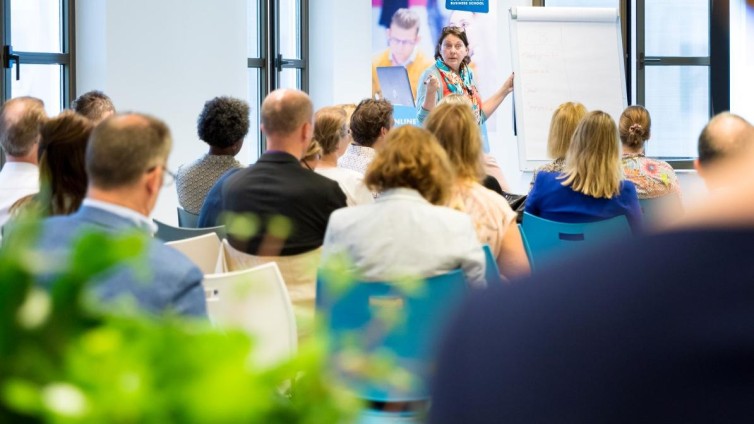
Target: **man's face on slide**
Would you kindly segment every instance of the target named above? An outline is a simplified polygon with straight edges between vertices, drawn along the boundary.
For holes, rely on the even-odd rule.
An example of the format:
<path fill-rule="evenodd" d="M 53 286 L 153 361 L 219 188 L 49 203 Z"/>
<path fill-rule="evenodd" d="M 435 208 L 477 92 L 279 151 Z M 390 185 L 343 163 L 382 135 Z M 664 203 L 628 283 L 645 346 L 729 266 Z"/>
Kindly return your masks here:
<path fill-rule="evenodd" d="M 409 29 L 401 28 L 395 25 L 391 25 L 391 27 L 387 30 L 388 42 L 392 56 L 397 62 L 402 63 L 406 62 L 413 52 L 415 45 L 419 40 L 417 27 Z"/>

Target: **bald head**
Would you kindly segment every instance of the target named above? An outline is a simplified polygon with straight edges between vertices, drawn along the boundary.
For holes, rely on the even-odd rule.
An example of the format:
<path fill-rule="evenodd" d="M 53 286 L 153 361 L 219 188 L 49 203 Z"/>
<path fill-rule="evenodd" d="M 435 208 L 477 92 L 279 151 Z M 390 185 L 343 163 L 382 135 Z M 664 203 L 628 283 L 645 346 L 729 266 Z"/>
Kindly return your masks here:
<path fill-rule="evenodd" d="M 698 162 L 701 167 L 705 167 L 722 159 L 730 158 L 754 146 L 754 127 L 744 119 L 737 115 L 727 112 L 723 112 L 712 118 L 702 131 L 699 137 L 698 144 Z"/>
<path fill-rule="evenodd" d="M 267 96 L 263 102 L 261 110 L 261 121 L 262 129 L 268 137 L 284 137 L 293 133 L 307 123 L 311 123 L 313 118 L 313 105 L 307 94 L 299 90 L 285 89 L 280 89 L 272 92 Z"/>
<path fill-rule="evenodd" d="M 7 101 L 0 108 L 0 143 L 7 154 L 12 157 L 19 157 L 28 156 L 38 142 L 40 135 L 39 131 L 46 118 L 43 102 L 39 99 L 31 97 L 19 97 Z"/>
<path fill-rule="evenodd" d="M 139 181 L 143 174 L 156 167 L 165 165 L 172 144 L 170 132 L 166 124 L 158 119 L 144 114 L 128 113 L 130 114 L 115 115 L 108 118 L 95 128 L 90 137 L 86 152 L 86 168 L 91 184 L 100 189 L 112 189 L 126 187 Z"/>

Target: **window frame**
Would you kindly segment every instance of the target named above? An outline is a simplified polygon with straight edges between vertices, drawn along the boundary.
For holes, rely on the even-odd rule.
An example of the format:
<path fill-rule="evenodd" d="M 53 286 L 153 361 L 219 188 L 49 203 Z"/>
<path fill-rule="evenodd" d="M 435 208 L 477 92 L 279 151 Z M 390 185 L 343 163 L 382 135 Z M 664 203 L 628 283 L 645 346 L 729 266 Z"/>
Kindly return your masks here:
<path fill-rule="evenodd" d="M 637 89 L 636 94 L 636 103 L 644 105 L 646 97 L 646 68 L 657 66 L 696 67 L 710 67 L 710 78 L 708 82 L 710 103 L 709 117 L 713 116 L 712 109 L 712 90 L 711 59 L 713 48 L 711 43 L 712 35 L 711 25 L 709 34 L 710 44 L 707 56 L 645 56 L 645 8 L 646 0 L 636 0 L 636 42 L 635 73 Z M 663 157 L 658 158 L 668 162 L 675 170 L 690 170 L 694 169 L 695 156 L 686 158 Z M 709 18 L 712 25 L 712 5 L 710 0 L 709 5 L 710 14 Z"/>
<path fill-rule="evenodd" d="M 295 69 L 300 71 L 298 84 L 301 90 L 308 93 L 309 89 L 309 42 L 308 38 L 309 26 L 309 0 L 299 0 L 298 23 L 300 30 L 299 44 L 301 48 L 300 58 L 288 58 L 282 56 L 280 45 L 280 0 L 256 0 L 258 9 L 258 22 L 249 22 L 249 28 L 257 27 L 258 31 L 259 52 L 258 57 L 247 57 L 247 69 L 259 69 L 259 78 L 257 82 L 259 89 L 259 104 L 250 105 L 259 109 L 264 98 L 271 92 L 280 87 L 280 73 L 285 69 Z M 258 156 L 262 155 L 266 149 L 266 139 L 260 129 L 259 134 Z"/>
<path fill-rule="evenodd" d="M 61 53 L 13 51 L 11 53 L 18 56 L 18 61 L 22 65 L 58 65 L 62 67 L 61 78 L 61 102 L 60 107 L 61 111 L 70 107 L 71 101 L 75 99 L 76 87 L 75 9 L 76 0 L 59 0 L 61 7 Z M 12 46 L 11 31 L 12 20 L 11 11 L 11 0 L 0 0 L 0 9 L 3 13 L 0 22 L 0 46 Z M 4 102 L 12 97 L 12 81 L 15 77 L 18 64 L 14 62 L 9 68 L 3 67 L 0 73 L 0 101 Z M 0 63 L 5 63 L 4 51 L 0 51 Z M 23 66 L 21 66 L 19 71 L 23 74 Z"/>

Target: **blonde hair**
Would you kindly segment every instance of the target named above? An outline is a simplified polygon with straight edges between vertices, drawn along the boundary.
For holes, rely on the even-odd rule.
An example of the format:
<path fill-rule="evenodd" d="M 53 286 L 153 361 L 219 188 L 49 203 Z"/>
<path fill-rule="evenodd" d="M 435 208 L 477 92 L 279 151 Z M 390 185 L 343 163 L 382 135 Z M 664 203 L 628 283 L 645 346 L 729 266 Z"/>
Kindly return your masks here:
<path fill-rule="evenodd" d="M 463 179 L 472 179 L 480 182 L 485 176 L 482 160 L 482 139 L 481 132 L 471 108 L 468 104 L 447 102 L 440 104 L 433 109 L 425 122 L 425 126 L 437 139 L 446 152 L 450 161 L 456 172 L 457 177 Z"/>
<path fill-rule="evenodd" d="M 383 191 L 394 188 L 410 188 L 416 190 L 429 202 L 436 205 L 443 205 L 449 199 L 451 187 L 453 180 L 453 171 L 446 154 L 432 134 L 427 130 L 409 125 L 405 125 L 389 132 L 386 137 L 384 145 L 369 166 L 365 175 L 364 181 L 369 188 L 375 191 Z"/>
<path fill-rule="evenodd" d="M 471 107 L 472 103 L 468 96 L 462 94 L 456 93 L 452 93 L 443 97 L 437 105 L 446 104 L 463 104 L 467 105 Z"/>
<path fill-rule="evenodd" d="M 552 116 L 549 130 L 547 147 L 549 156 L 554 159 L 559 159 L 565 157 L 577 126 L 582 119 L 586 115 L 587 110 L 583 104 L 576 102 L 567 102 L 560 105 L 555 111 Z"/>
<path fill-rule="evenodd" d="M 625 109 L 620 118 L 619 123 L 619 131 L 621 142 L 628 147 L 637 148 L 641 148 L 646 141 L 650 138 L 651 119 L 648 111 L 643 107 L 639 105 L 634 105 Z"/>
<path fill-rule="evenodd" d="M 322 150 L 321 146 L 319 144 L 316 140 L 312 140 L 300 161 L 307 162 L 314 160 L 319 160 L 321 156 Z"/>
<path fill-rule="evenodd" d="M 592 197 L 609 199 L 620 193 L 621 181 L 623 177 L 620 159 L 620 147 L 616 125 L 614 121 L 607 113 L 600 111 L 593 111 L 586 115 L 576 129 L 565 159 L 563 176 L 564 180 L 562 184 L 570 187 L 576 191 Z"/>
<path fill-rule="evenodd" d="M 316 111 L 315 118 L 313 139 L 321 148 L 322 155 L 327 155 L 337 151 L 342 138 L 346 136 L 348 129 L 346 123 L 346 113 L 341 107 L 326 107 Z"/>

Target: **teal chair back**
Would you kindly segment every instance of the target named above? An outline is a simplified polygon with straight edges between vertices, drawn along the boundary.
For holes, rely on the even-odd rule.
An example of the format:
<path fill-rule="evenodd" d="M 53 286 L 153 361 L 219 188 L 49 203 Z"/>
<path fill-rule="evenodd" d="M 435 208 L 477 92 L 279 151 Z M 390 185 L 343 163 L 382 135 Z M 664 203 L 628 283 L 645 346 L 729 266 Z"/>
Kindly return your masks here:
<path fill-rule="evenodd" d="M 178 205 L 177 210 L 179 227 L 186 228 L 195 228 L 197 227 L 199 215 L 187 211 L 183 208 Z"/>
<path fill-rule="evenodd" d="M 491 248 L 488 244 L 484 244 L 483 248 L 485 256 L 485 279 L 488 286 L 502 285 L 503 281 L 500 274 L 500 270 L 497 264 L 496 259 L 493 254 Z"/>
<path fill-rule="evenodd" d="M 214 232 L 222 241 L 226 236 L 225 226 L 201 228 L 187 228 L 175 227 L 167 224 L 155 219 L 154 221 L 158 229 L 154 237 L 166 242 L 177 241 L 202 235 Z"/>
<path fill-rule="evenodd" d="M 526 251 L 533 271 L 541 267 L 547 262 L 565 257 L 589 247 L 620 237 L 628 237 L 632 234 L 626 216 L 621 215 L 605 220 L 586 223 L 562 223 L 541 218 L 525 212 L 521 226 L 521 231 Z"/>
<path fill-rule="evenodd" d="M 336 278 L 326 278 L 321 270 L 318 276 L 316 300 L 317 316 L 322 320 L 328 336 L 330 351 L 330 364 L 349 389 L 361 398 L 378 402 L 411 402 L 429 399 L 427 382 L 435 357 L 436 345 L 445 325 L 464 296 L 468 286 L 460 269 L 449 273 L 418 281 L 401 283 L 356 281 L 351 283 L 340 281 Z M 355 351 L 366 360 L 363 367 L 351 370 L 343 366 L 354 363 L 347 358 Z M 386 370 L 379 369 L 381 365 L 390 364 Z"/>

